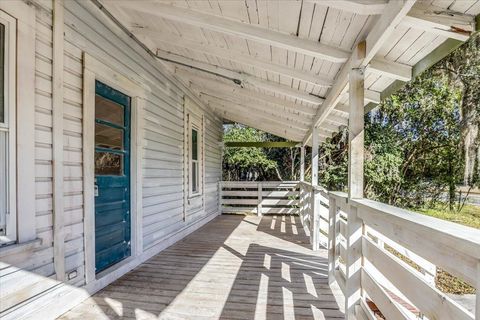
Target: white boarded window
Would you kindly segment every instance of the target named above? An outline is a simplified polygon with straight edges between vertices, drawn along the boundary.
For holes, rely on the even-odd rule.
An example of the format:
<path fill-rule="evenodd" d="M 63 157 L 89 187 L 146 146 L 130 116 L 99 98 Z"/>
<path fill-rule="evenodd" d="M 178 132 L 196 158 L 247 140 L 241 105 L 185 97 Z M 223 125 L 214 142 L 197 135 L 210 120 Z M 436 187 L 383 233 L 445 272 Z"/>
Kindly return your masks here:
<path fill-rule="evenodd" d="M 15 89 L 16 60 L 15 58 L 16 52 L 16 20 L 2 11 L 0 11 L 0 244 L 11 243 L 16 241 L 17 234 L 15 202 L 15 182 L 16 178 L 15 157 Z"/>

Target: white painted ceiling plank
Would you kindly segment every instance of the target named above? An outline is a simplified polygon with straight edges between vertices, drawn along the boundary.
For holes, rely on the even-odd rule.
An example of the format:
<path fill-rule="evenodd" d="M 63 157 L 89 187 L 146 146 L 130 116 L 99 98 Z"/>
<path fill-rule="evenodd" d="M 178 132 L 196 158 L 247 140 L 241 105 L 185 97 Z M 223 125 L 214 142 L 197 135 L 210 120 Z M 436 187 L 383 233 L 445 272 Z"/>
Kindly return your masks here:
<path fill-rule="evenodd" d="M 231 83 L 221 82 L 216 79 L 210 78 L 203 75 L 196 74 L 177 68 L 176 74 L 182 78 L 191 81 L 193 87 L 224 92 L 226 94 L 234 96 L 239 96 L 245 99 L 250 99 L 263 101 L 265 103 L 279 105 L 291 110 L 303 113 L 312 117 L 315 113 L 316 107 L 309 105 L 303 105 L 267 94 L 259 91 L 251 90 L 247 88 L 236 85 L 232 82 Z"/>
<path fill-rule="evenodd" d="M 413 7 L 407 16 L 401 21 L 402 25 L 418 29 L 435 34 L 463 41 L 467 40 L 475 29 L 475 16 L 453 11 L 430 5 L 421 4 L 419 3 Z"/>
<path fill-rule="evenodd" d="M 293 36 L 281 33 L 257 26 L 195 11 L 178 8 L 172 6 L 159 3 L 148 3 L 144 2 L 140 5 L 135 2 L 122 0 L 118 0 L 114 4 L 136 11 L 165 18 L 171 20 L 238 36 L 247 39 L 298 52 L 334 62 L 339 63 L 345 62 L 348 59 L 349 53 L 334 47 L 311 41 L 306 40 Z"/>
<path fill-rule="evenodd" d="M 323 105 L 319 108 L 312 126 L 316 126 L 327 118 L 328 115 L 338 102 L 342 93 L 347 85 L 350 68 L 366 67 L 367 66 L 396 27 L 407 14 L 416 1 L 413 0 L 397 0 L 390 1 L 385 9 L 385 13 L 380 16 L 375 25 L 366 38 L 366 55 L 359 65 L 353 65 L 352 59 L 349 59 L 342 68 L 333 86 L 330 90 Z M 303 140 L 305 144 L 311 137 L 311 128 Z"/>
<path fill-rule="evenodd" d="M 306 2 L 316 3 L 316 4 L 333 8 L 362 15 L 378 15 L 383 13 L 387 3 L 383 0 L 306 0 Z"/>
<path fill-rule="evenodd" d="M 270 81 L 264 80 L 233 71 L 222 68 L 205 63 L 195 61 L 181 56 L 161 53 L 161 56 L 169 61 L 174 61 L 179 64 L 179 70 L 187 68 L 189 66 L 199 71 L 205 71 L 208 73 L 219 75 L 233 81 L 237 80 L 243 85 L 247 84 L 254 87 L 258 87 L 272 92 L 281 94 L 285 96 L 304 101 L 315 105 L 319 105 L 323 103 L 324 99 L 309 94 L 303 91 L 297 90 L 285 85 L 278 84 Z"/>

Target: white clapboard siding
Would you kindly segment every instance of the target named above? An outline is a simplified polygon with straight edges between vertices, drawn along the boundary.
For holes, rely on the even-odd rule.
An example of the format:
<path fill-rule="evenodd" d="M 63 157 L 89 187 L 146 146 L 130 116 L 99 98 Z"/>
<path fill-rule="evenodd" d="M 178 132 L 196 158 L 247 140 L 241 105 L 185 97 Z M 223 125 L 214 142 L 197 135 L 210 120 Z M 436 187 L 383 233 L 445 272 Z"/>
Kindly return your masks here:
<path fill-rule="evenodd" d="M 73 286 L 85 285 L 83 175 L 83 127 L 83 56 L 85 52 L 104 62 L 121 73 L 128 75 L 146 90 L 142 137 L 142 150 L 138 151 L 141 158 L 143 180 L 141 185 L 143 198 L 142 223 L 143 245 L 145 249 L 160 244 L 184 230 L 191 230 L 191 226 L 201 225 L 202 221 L 218 213 L 218 182 L 221 178 L 221 151 L 219 143 L 222 139 L 222 122 L 208 109 L 202 110 L 205 115 L 205 205 L 202 209 L 190 212 L 187 220 L 183 222 L 183 113 L 183 100 L 185 93 L 152 57 L 135 43 L 120 29 L 112 30 L 113 23 L 92 3 L 80 1 L 65 1 L 63 57 L 63 103 L 62 118 L 63 135 L 60 139 L 63 151 L 63 200 L 64 260 L 65 272 L 76 271 L 76 277 L 66 280 Z M 2 317 L 4 309 L 15 310 L 16 306 L 53 288 L 55 282 L 46 280 L 55 277 L 53 241 L 53 140 L 52 87 L 53 31 L 52 1 L 36 0 L 34 7 L 36 12 L 35 71 L 35 182 L 36 232 L 39 239 L 32 247 L 33 252 L 24 252 L 1 258 L 19 269 L 3 268 L 0 277 L 1 292 L 10 295 L 2 300 Z M 20 268 L 39 277 L 28 277 L 19 272 Z M 22 279 L 22 284 L 13 286 L 15 278 Z M 4 278 L 6 272 L 9 278 Z"/>
<path fill-rule="evenodd" d="M 155 243 L 155 239 L 160 239 L 167 235 L 186 227 L 179 217 L 175 218 L 174 210 L 182 205 L 180 196 L 171 196 L 172 190 L 181 191 L 178 187 L 183 183 L 182 161 L 183 155 L 183 99 L 179 98 L 184 94 L 179 90 L 165 84 L 169 81 L 161 75 L 153 73 L 154 68 L 147 69 L 141 64 L 146 58 L 135 59 L 140 56 L 129 47 L 124 40 L 115 35 L 100 21 L 87 12 L 93 8 L 87 6 L 83 7 L 81 3 L 67 3 L 66 8 L 66 39 L 69 44 L 65 46 L 69 57 L 74 58 L 69 66 L 73 73 L 81 74 L 80 70 L 75 70 L 75 60 L 81 61 L 81 51 L 87 51 L 104 61 L 111 61 L 119 71 L 127 73 L 150 89 L 147 93 L 144 114 L 145 118 L 144 123 L 143 162 L 142 160 L 144 183 L 143 189 L 144 203 L 144 233 L 144 248 L 150 247 Z M 221 139 L 220 121 L 209 116 L 210 125 L 206 127 L 208 134 L 206 134 L 207 143 L 218 149 L 218 143 Z M 220 152 L 216 149 L 212 154 L 211 147 L 206 149 L 206 163 L 213 162 L 219 162 Z M 205 214 L 213 214 L 213 211 L 206 213 L 202 212 L 191 213 L 188 220 L 192 224 L 198 218 Z M 207 182 L 216 184 L 221 175 L 217 171 L 208 173 L 212 177 L 212 182 Z M 217 199 L 215 195 L 207 199 L 216 201 L 209 208 L 216 208 Z M 171 217 L 169 224 L 163 223 Z M 77 82 L 70 76 L 71 82 Z"/>

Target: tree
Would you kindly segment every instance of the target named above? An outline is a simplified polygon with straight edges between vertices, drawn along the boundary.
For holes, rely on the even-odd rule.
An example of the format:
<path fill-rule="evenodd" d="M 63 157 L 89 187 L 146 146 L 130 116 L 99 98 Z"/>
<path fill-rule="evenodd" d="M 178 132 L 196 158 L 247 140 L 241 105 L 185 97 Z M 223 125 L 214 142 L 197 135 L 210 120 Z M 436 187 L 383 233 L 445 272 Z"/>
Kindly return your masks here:
<path fill-rule="evenodd" d="M 480 168 L 478 165 L 480 158 L 479 146 L 480 142 L 479 129 L 480 119 L 478 116 L 480 109 L 480 34 L 477 33 L 467 42 L 433 67 L 435 71 L 448 77 L 449 85 L 456 88 L 461 91 L 461 106 L 460 110 L 461 118 L 461 131 L 465 162 L 463 181 L 464 185 L 472 185 L 475 173 L 474 168 Z"/>
<path fill-rule="evenodd" d="M 275 176 L 275 180 L 283 180 L 279 174 L 277 164 L 274 160 L 268 158 L 265 152 L 262 148 L 225 148 L 223 159 L 223 180 L 268 180 Z M 265 141 L 265 133 L 255 129 L 236 124 L 225 126 L 224 132 L 224 141 Z"/>
<path fill-rule="evenodd" d="M 455 188 L 461 177 L 463 162 L 460 149 L 461 143 L 460 105 L 461 93 L 457 88 L 449 85 L 447 77 L 432 71 L 424 74 L 382 103 L 377 109 L 366 115 L 365 120 L 365 195 L 369 198 L 387 203 L 406 207 L 419 206 L 429 201 L 436 201 L 447 189 L 451 207 L 455 200 Z M 328 189 L 345 190 L 347 185 L 348 133 L 345 129 L 321 148 L 322 160 L 320 170 L 321 183 L 325 184 Z"/>

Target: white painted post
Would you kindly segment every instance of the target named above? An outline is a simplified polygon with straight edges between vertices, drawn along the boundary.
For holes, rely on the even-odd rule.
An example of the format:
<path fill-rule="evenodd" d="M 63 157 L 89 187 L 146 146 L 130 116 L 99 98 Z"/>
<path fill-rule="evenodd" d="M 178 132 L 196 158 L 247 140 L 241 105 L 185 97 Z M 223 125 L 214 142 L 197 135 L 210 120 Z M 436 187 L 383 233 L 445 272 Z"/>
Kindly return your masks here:
<path fill-rule="evenodd" d="M 329 201 L 329 221 L 328 244 L 328 274 L 329 284 L 335 283 L 336 252 L 336 234 L 337 212 L 336 199 L 330 196 Z"/>
<path fill-rule="evenodd" d="M 302 145 L 300 149 L 300 181 L 305 181 L 305 147 Z"/>
<path fill-rule="evenodd" d="M 349 116 L 349 152 L 348 175 L 348 187 L 349 203 L 353 199 L 363 197 L 364 152 L 364 68 L 357 68 L 353 67 L 349 73 L 349 103 L 350 107 Z M 347 232 L 346 275 L 345 306 L 345 318 L 348 320 L 355 319 L 355 307 L 360 303 L 361 295 L 361 283 L 362 251 L 361 240 L 363 229 L 363 223 L 358 217 L 356 206 L 350 205 L 348 215 Z M 361 61 L 365 57 L 366 47 L 366 42 L 360 42 L 352 54 L 352 66 L 359 66 Z"/>
<path fill-rule="evenodd" d="M 318 128 L 314 126 L 312 129 L 312 154 L 311 169 L 312 175 L 311 180 L 312 186 L 317 186 L 318 184 L 318 150 L 319 145 Z"/>
<path fill-rule="evenodd" d="M 316 192 L 315 186 L 318 186 L 318 151 L 319 147 L 318 134 L 318 128 L 314 126 L 312 129 L 312 147 L 311 176 L 311 180 L 312 188 L 310 197 L 310 238 L 313 250 L 316 250 L 318 247 L 318 222 L 317 218 L 318 212 Z"/>
<path fill-rule="evenodd" d="M 262 216 L 262 191 L 263 189 L 262 184 L 260 181 L 258 184 L 257 194 L 258 194 L 257 212 L 257 216 Z"/>

